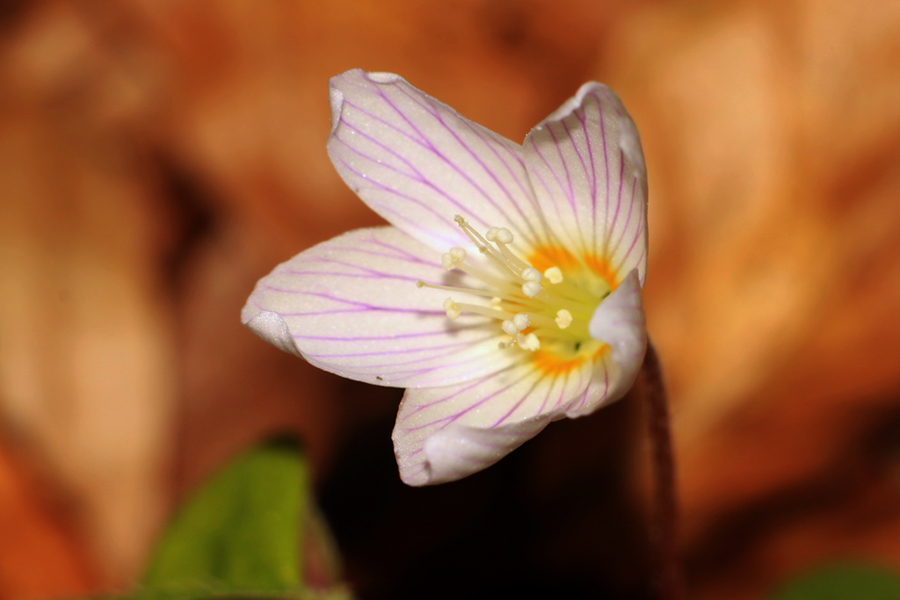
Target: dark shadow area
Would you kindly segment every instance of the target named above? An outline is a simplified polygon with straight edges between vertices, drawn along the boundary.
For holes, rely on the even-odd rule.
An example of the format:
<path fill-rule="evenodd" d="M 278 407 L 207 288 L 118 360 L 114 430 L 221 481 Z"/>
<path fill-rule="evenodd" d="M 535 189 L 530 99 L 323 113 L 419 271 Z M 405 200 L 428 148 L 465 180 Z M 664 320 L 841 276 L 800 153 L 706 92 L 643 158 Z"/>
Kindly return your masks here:
<path fill-rule="evenodd" d="M 646 529 L 629 489 L 629 468 L 635 429 L 632 401 L 622 401 L 589 418 L 553 423 L 543 433 L 490 468 L 460 481 L 427 488 L 408 488 L 399 480 L 390 437 L 394 417 L 386 417 L 360 430 L 342 450 L 334 468 L 321 487 L 320 502 L 344 556 L 347 579 L 361 599 L 552 598 L 638 600 L 650 599 Z"/>

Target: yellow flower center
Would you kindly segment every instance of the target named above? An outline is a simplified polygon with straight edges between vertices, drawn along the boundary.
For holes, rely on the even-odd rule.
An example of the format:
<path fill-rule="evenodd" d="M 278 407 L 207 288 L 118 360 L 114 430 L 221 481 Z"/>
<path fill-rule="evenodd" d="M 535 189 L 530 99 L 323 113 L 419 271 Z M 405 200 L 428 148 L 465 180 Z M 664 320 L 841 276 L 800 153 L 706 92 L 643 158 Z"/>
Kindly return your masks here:
<path fill-rule="evenodd" d="M 472 313 L 495 319 L 506 339 L 499 344 L 502 349 L 512 350 L 516 348 L 531 352 L 534 363 L 544 372 L 550 375 L 564 374 L 590 359 L 598 357 L 607 346 L 589 335 L 588 325 L 597 306 L 619 283 L 606 261 L 591 255 L 576 257 L 560 246 L 546 245 L 535 248 L 528 257 L 520 257 L 510 248 L 515 236 L 507 229 L 494 227 L 482 235 L 471 227 L 461 216 L 457 215 L 455 221 L 486 258 L 491 268 L 483 269 L 472 264 L 463 248 L 455 247 L 441 257 L 443 266 L 447 271 L 459 270 L 480 281 L 482 287 L 472 288 L 428 284 L 419 280 L 416 285 L 489 298 L 489 305 L 458 302 L 451 296 L 443 302 L 448 319 L 455 320 L 463 313 Z"/>

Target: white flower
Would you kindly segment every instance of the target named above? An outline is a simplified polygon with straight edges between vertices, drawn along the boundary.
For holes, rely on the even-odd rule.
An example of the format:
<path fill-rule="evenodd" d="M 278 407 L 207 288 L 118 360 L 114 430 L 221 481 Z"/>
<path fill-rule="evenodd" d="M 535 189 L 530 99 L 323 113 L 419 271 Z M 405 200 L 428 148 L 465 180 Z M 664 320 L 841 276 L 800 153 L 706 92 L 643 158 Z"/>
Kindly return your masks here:
<path fill-rule="evenodd" d="M 261 279 L 242 312 L 242 321 L 265 340 L 328 371 L 373 384 L 407 388 L 392 433 L 402 481 L 417 486 L 457 480 L 489 466 L 539 432 L 553 419 L 583 416 L 620 397 L 633 385 L 647 347 L 641 293 L 646 264 L 646 171 L 637 130 L 617 95 L 601 84 L 589 83 L 530 132 L 521 146 L 471 122 L 393 74 L 352 70 L 330 80 L 332 130 L 326 147 L 342 179 L 391 226 L 352 231 L 303 252 Z"/>

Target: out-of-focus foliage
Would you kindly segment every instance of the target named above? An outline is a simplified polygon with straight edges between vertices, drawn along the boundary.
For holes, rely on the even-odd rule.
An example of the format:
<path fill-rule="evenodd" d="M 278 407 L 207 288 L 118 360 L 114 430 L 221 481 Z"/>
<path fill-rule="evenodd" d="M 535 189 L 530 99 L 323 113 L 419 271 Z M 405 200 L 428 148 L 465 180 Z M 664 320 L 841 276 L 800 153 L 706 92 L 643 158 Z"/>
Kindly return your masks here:
<path fill-rule="evenodd" d="M 163 537 L 151 563 L 143 584 L 150 588 L 220 586 L 233 591 L 278 592 L 297 588 L 303 583 L 300 568 L 302 561 L 300 540 L 306 525 L 307 506 L 310 500 L 308 485 L 310 475 L 306 461 L 293 449 L 276 446 L 268 446 L 247 453 L 227 466 L 189 499 Z"/>
<path fill-rule="evenodd" d="M 140 589 L 133 598 L 201 598 L 219 596 L 302 598 L 348 598 L 347 593 L 339 589 L 332 594 L 310 590 L 303 578 L 304 548 L 315 548 L 303 539 L 320 533 L 309 525 L 312 521 L 309 466 L 302 454 L 291 444 L 268 444 L 250 451 L 231 462 L 189 498 L 161 539 Z"/>
<path fill-rule="evenodd" d="M 819 568 L 798 577 L 772 596 L 772 600 L 894 600 L 900 597 L 900 576 L 894 571 L 869 565 L 855 564 L 839 564 Z"/>

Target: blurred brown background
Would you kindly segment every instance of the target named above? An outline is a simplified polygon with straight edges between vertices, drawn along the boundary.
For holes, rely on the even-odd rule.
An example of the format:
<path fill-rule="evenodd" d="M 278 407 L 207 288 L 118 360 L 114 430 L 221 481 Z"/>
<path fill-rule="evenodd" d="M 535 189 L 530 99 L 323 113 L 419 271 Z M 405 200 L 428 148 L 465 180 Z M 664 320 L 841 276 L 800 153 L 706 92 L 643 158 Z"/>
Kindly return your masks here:
<path fill-rule="evenodd" d="M 588 79 L 603 81 L 619 92 L 641 130 L 649 170 L 651 254 L 646 300 L 650 332 L 661 354 L 673 399 L 684 515 L 682 544 L 693 598 L 756 599 L 801 569 L 835 558 L 863 558 L 900 568 L 900 2 L 893 0 L 592 1 L 588 0 L 331 1 L 13 0 L 0 10 L 0 600 L 69 597 L 125 589 L 138 577 L 148 549 L 177 499 L 234 452 L 270 433 L 299 432 L 331 497 L 355 489 L 337 476 L 353 440 L 375 423 L 388 433 L 398 393 L 340 382 L 262 343 L 239 325 L 238 314 L 256 279 L 298 251 L 347 229 L 379 222 L 336 176 L 324 151 L 328 127 L 327 79 L 349 68 L 396 72 L 465 115 L 517 141 Z M 341 523 L 333 524 L 348 554 L 348 575 L 361 593 L 389 589 L 360 558 L 377 540 L 343 541 Z M 628 409 L 611 408 L 580 423 L 553 425 L 533 448 L 552 448 L 555 428 L 595 428 L 592 439 L 611 434 L 616 419 L 633 422 Z M 616 593 L 636 599 L 640 569 Z M 590 578 L 590 554 L 572 563 Z M 545 481 L 578 477 L 553 468 Z M 388 461 L 377 467 L 392 482 L 397 475 Z M 598 523 L 625 518 L 613 511 L 596 518 Z"/>

